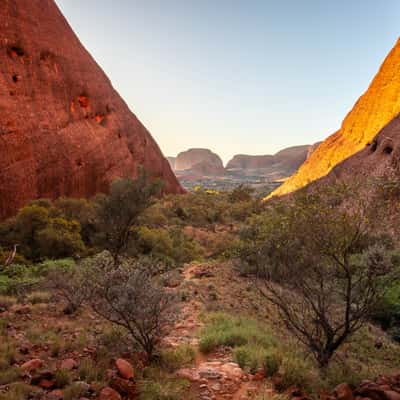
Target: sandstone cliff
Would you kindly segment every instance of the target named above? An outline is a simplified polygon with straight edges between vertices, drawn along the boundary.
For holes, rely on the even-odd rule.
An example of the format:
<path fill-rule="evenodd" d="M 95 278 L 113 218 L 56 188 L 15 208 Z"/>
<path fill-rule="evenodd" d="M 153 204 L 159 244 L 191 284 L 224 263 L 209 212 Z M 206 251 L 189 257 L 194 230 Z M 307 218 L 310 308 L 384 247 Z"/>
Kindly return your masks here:
<path fill-rule="evenodd" d="M 362 150 L 335 166 L 329 174 L 314 183 L 318 185 L 324 185 L 338 181 L 351 182 L 356 181 L 367 182 L 367 180 L 374 177 L 378 178 L 383 176 L 400 178 L 400 113 L 383 128 L 375 138 L 367 145 Z M 314 185 L 310 185 L 311 190 Z"/>
<path fill-rule="evenodd" d="M 61 196 L 88 197 L 107 189 L 111 180 L 119 176 L 135 176 L 140 164 L 153 175 L 163 178 L 167 192 L 182 192 L 181 188 L 157 145 L 149 133 L 115 91 L 107 77 L 81 44 L 58 9 L 53 0 L 0 0 L 0 18 L 1 26 L 0 51 L 0 219 L 14 213 L 29 200 L 41 197 L 54 198 Z"/>
<path fill-rule="evenodd" d="M 241 170 L 245 171 L 258 170 L 263 170 L 267 175 L 272 173 L 274 171 L 280 175 L 280 177 L 287 177 L 297 170 L 297 169 L 306 159 L 309 151 L 312 146 L 306 145 L 301 146 L 296 146 L 287 148 L 280 151 L 274 155 L 236 155 L 227 163 L 226 170 Z"/>
<path fill-rule="evenodd" d="M 220 157 L 208 149 L 195 148 L 179 153 L 175 161 L 175 171 L 194 170 L 199 173 L 208 171 L 208 174 L 215 174 L 224 173 L 224 168 L 223 163 Z"/>
<path fill-rule="evenodd" d="M 327 138 L 305 162 L 295 174 L 271 195 L 281 195 L 292 192 L 325 175 L 337 164 L 365 147 L 386 124 L 400 112 L 400 39 L 396 44 L 387 57 L 364 95 L 358 100 L 349 114 L 345 118 L 339 131 Z"/>

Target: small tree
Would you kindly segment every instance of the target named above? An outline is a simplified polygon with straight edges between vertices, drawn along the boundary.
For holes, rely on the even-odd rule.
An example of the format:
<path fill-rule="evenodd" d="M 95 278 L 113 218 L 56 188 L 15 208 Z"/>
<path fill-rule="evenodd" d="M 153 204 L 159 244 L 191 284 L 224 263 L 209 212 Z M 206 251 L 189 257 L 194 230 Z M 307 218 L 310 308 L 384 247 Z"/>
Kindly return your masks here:
<path fill-rule="evenodd" d="M 297 195 L 291 204 L 278 204 L 272 207 L 267 214 L 267 221 L 263 229 L 263 244 L 259 246 L 251 258 L 256 265 L 262 294 L 275 306 L 287 327 L 311 352 L 321 368 L 326 367 L 334 353 L 351 335 L 362 327 L 377 303 L 383 297 L 388 282 L 392 281 L 395 268 L 393 261 L 388 252 L 390 248 L 389 242 L 370 235 L 369 231 L 368 206 L 359 198 L 350 202 L 352 195 L 349 191 L 346 201 L 336 193 L 344 191 L 337 188 L 332 191 L 319 190 L 311 194 L 304 193 Z"/>
<path fill-rule="evenodd" d="M 168 326 L 175 320 L 177 310 L 175 296 L 167 292 L 159 281 L 159 270 L 144 260 L 135 261 L 123 260 L 116 269 L 114 265 L 114 260 L 103 253 L 91 260 L 86 267 L 87 275 L 86 281 L 90 291 L 89 302 L 94 311 L 105 319 L 125 329 L 135 344 L 139 345 L 146 353 L 149 359 L 151 359 L 157 346 L 164 335 Z"/>
<path fill-rule="evenodd" d="M 152 199 L 159 191 L 161 186 L 159 181 L 150 182 L 145 172 L 140 171 L 139 177 L 135 180 L 127 178 L 119 179 L 113 182 L 110 189 L 110 194 L 98 196 L 95 205 L 95 230 L 96 228 L 95 243 L 101 248 L 109 251 L 113 258 L 115 267 L 118 266 L 120 256 L 126 254 L 133 235 L 132 226 L 137 220 L 141 213 L 152 204 Z"/>

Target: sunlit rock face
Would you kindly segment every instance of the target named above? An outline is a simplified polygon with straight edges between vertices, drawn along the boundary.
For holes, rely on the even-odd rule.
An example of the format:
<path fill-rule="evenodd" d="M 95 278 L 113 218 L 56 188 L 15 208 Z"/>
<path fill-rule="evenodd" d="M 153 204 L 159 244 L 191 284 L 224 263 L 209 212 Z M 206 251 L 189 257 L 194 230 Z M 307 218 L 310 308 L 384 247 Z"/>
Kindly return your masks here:
<path fill-rule="evenodd" d="M 325 175 L 337 164 L 365 147 L 387 123 L 393 119 L 400 111 L 400 39 L 396 44 L 387 57 L 366 92 L 361 96 L 343 122 L 340 130 L 329 137 L 323 142 L 318 147 L 293 176 L 287 180 L 284 184 L 274 191 L 272 195 L 282 195 L 292 192 Z"/>
<path fill-rule="evenodd" d="M 309 185 L 308 189 L 312 190 L 317 186 L 331 184 L 337 182 L 343 182 L 356 185 L 354 185 L 357 191 L 357 182 L 366 183 L 372 180 L 370 179 L 385 177 L 398 179 L 400 175 L 400 113 L 382 129 L 374 139 L 361 150 L 340 163 L 333 168 L 330 173 Z M 368 189 L 368 185 L 363 185 L 362 188 Z"/>
<path fill-rule="evenodd" d="M 203 173 L 208 172 L 214 174 L 223 173 L 224 169 L 223 162 L 219 156 L 208 149 L 197 148 L 193 148 L 183 152 L 179 153 L 175 160 L 175 171 L 193 170 L 193 169 Z"/>
<path fill-rule="evenodd" d="M 0 219 L 12 215 L 29 200 L 39 198 L 56 198 L 60 196 L 87 197 L 107 190 L 110 182 L 116 177 L 126 176 L 135 177 L 140 164 L 152 175 L 163 178 L 166 192 L 183 192 L 181 188 L 155 141 L 113 88 L 108 78 L 81 44 L 60 12 L 53 0 L 0 0 L 0 21 L 1 25 L 0 46 Z"/>

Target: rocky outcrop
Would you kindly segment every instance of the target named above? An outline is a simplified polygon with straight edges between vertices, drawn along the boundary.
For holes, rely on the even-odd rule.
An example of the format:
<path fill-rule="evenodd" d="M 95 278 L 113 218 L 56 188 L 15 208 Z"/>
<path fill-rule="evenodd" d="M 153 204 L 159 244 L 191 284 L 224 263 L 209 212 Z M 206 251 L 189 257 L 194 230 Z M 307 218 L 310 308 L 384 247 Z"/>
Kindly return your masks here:
<path fill-rule="evenodd" d="M 205 175 L 216 175 L 224 173 L 224 168 L 223 163 L 220 157 L 208 149 L 195 148 L 179 153 L 175 161 L 175 171 L 190 171 L 196 174 Z"/>
<path fill-rule="evenodd" d="M 337 164 L 361 150 L 373 139 L 380 130 L 400 112 L 400 39 L 387 57 L 365 94 L 361 96 L 343 122 L 340 130 L 325 140 L 292 177 L 274 191 L 272 195 L 281 195 L 292 192 L 329 173 Z"/>
<path fill-rule="evenodd" d="M 227 171 L 252 171 L 256 170 L 261 171 L 266 175 L 275 175 L 278 177 L 286 177 L 290 175 L 305 161 L 312 146 L 306 145 L 301 146 L 295 146 L 284 149 L 273 155 L 236 155 L 228 162 L 226 167 Z"/>
<path fill-rule="evenodd" d="M 87 197 L 107 190 L 110 182 L 117 176 L 136 176 L 138 166 L 142 165 L 150 174 L 164 179 L 166 191 L 178 193 L 182 190 L 162 153 L 150 134 L 115 91 L 107 77 L 79 41 L 58 9 L 53 0 L 2 0 L 0 8 L 1 33 L 0 50 L 0 218 L 10 216 L 29 200 L 42 197 L 55 198 L 60 196 Z"/>
<path fill-rule="evenodd" d="M 339 181 L 347 182 L 360 181 L 366 181 L 370 178 L 375 177 L 379 178 L 384 176 L 400 178 L 400 113 L 381 130 L 377 136 L 360 151 L 339 164 L 326 176 L 315 182 L 316 185 L 324 185 Z M 310 185 L 311 190 L 314 185 Z"/>

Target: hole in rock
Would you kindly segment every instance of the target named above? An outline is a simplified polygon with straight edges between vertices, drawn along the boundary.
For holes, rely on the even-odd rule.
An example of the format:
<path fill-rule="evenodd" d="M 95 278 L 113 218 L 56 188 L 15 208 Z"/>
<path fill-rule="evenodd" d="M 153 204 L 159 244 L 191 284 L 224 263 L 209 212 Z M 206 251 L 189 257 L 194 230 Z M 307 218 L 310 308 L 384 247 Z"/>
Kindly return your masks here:
<path fill-rule="evenodd" d="M 25 55 L 24 51 L 21 47 L 17 46 L 13 46 L 9 48 L 8 53 L 10 57 L 21 57 Z"/>
<path fill-rule="evenodd" d="M 376 151 L 378 146 L 378 142 L 375 140 L 374 140 L 371 146 L 371 152 L 375 152 Z"/>
<path fill-rule="evenodd" d="M 394 149 L 390 146 L 386 146 L 383 151 L 385 154 L 391 154 L 393 150 Z"/>
<path fill-rule="evenodd" d="M 84 95 L 80 95 L 79 97 L 78 95 L 78 102 L 81 108 L 88 108 L 89 106 L 89 101 L 88 97 Z"/>
<path fill-rule="evenodd" d="M 78 166 L 82 166 L 83 164 L 83 163 L 81 159 L 77 159 L 79 160 L 76 160 L 76 165 Z"/>
<path fill-rule="evenodd" d="M 14 96 L 15 94 L 15 92 L 14 91 L 10 91 L 9 94 L 10 96 Z"/>
<path fill-rule="evenodd" d="M 100 124 L 105 119 L 105 115 L 101 114 L 96 114 L 95 117 L 95 121 Z"/>
<path fill-rule="evenodd" d="M 19 76 L 16 74 L 15 73 L 12 77 L 13 82 L 16 83 L 19 81 Z"/>

